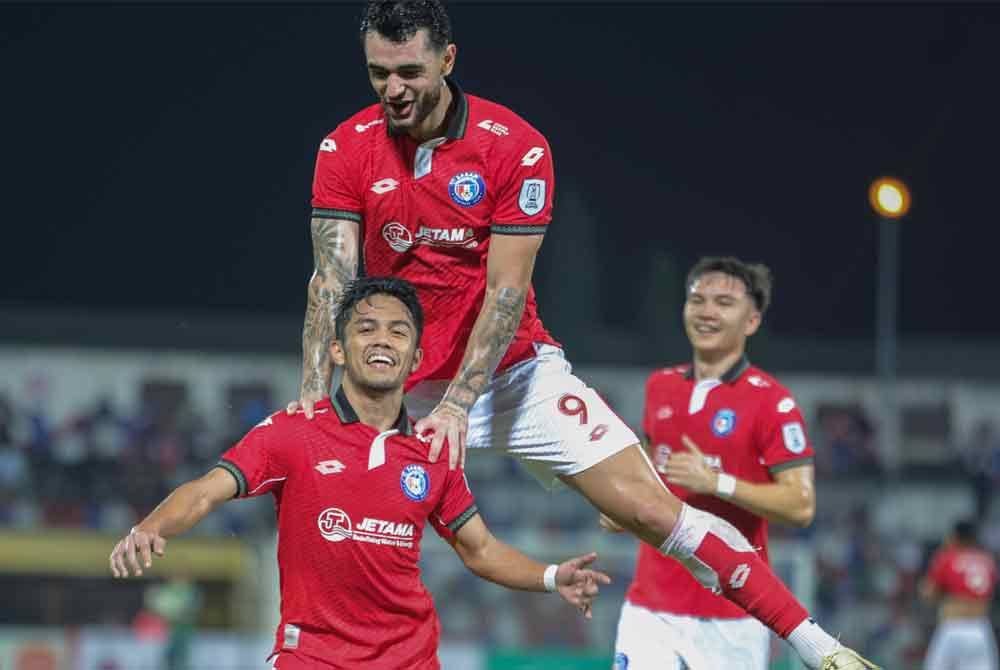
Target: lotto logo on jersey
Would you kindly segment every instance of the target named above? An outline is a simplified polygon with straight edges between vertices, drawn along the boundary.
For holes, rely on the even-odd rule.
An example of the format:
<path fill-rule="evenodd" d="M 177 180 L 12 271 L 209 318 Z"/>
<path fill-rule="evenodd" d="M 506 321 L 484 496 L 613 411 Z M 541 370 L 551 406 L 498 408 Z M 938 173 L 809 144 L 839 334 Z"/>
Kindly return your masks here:
<path fill-rule="evenodd" d="M 455 175 L 449 182 L 448 188 L 450 196 L 454 202 L 463 207 L 470 207 L 475 205 L 481 201 L 485 194 L 486 190 L 485 182 L 479 173 L 473 172 L 463 172 Z"/>
<path fill-rule="evenodd" d="M 417 464 L 412 464 L 405 467 L 402 471 L 400 479 L 400 485 L 403 492 L 409 499 L 418 502 L 422 501 L 428 496 L 430 486 L 429 475 L 423 467 Z"/>
<path fill-rule="evenodd" d="M 324 539 L 333 542 L 338 542 L 352 538 L 353 534 L 351 521 L 346 512 L 338 508 L 329 508 L 321 512 L 318 518 L 318 527 Z"/>
<path fill-rule="evenodd" d="M 320 151 L 327 152 L 336 152 L 337 146 L 334 140 L 330 138 L 322 140 L 320 147 Z"/>
<path fill-rule="evenodd" d="M 731 434 L 735 428 L 736 420 L 736 413 L 731 409 L 726 408 L 718 411 L 713 418 L 711 427 L 714 434 L 718 437 L 725 437 Z"/>

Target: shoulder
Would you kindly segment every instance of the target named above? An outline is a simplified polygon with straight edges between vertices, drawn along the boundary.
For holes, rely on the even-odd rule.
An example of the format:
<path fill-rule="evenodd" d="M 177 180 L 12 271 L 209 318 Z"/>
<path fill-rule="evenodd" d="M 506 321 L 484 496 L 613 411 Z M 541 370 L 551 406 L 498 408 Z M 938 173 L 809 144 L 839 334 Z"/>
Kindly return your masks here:
<path fill-rule="evenodd" d="M 646 385 L 647 392 L 664 390 L 682 384 L 685 380 L 685 376 L 690 369 L 690 364 L 678 364 L 657 369 L 651 372 L 647 378 Z"/>
<path fill-rule="evenodd" d="M 522 117 L 503 105 L 472 95 L 466 95 L 469 106 L 469 117 L 465 136 L 478 142 L 484 142 L 499 149 L 509 148 L 511 152 L 531 143 L 547 148 L 547 141 L 543 134 Z"/>
<path fill-rule="evenodd" d="M 384 133 L 385 116 L 380 104 L 373 104 L 361 110 L 338 125 L 326 135 L 320 148 L 321 151 L 340 151 L 344 147 L 359 145 L 364 143 L 365 139 L 377 137 L 376 132 L 380 130 Z"/>
<path fill-rule="evenodd" d="M 789 389 L 785 386 L 772 375 L 755 366 L 751 366 L 743 375 L 738 382 L 742 390 L 749 395 L 756 396 L 756 400 L 766 409 L 778 414 L 787 414 L 798 408 L 797 403 Z"/>

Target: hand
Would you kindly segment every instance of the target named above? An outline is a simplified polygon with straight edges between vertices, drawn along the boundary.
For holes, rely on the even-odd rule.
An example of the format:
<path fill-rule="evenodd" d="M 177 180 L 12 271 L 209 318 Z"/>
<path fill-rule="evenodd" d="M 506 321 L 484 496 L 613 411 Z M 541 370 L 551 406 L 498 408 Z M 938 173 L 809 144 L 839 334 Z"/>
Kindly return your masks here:
<path fill-rule="evenodd" d="M 415 424 L 415 432 L 425 442 L 428 438 L 428 433 L 431 444 L 429 452 L 429 460 L 433 463 L 437 461 L 446 441 L 449 447 L 449 469 L 454 469 L 457 465 L 463 468 L 465 463 L 466 437 L 468 426 L 468 411 L 449 401 L 443 401 L 428 416 L 421 419 Z"/>
<path fill-rule="evenodd" d="M 602 512 L 599 518 L 599 525 L 602 530 L 612 533 L 619 533 L 624 532 L 624 528 Z"/>
<path fill-rule="evenodd" d="M 599 584 L 607 585 L 611 583 L 610 577 L 604 573 L 585 568 L 597 559 L 597 553 L 591 553 L 571 559 L 559 565 L 555 578 L 557 589 L 562 598 L 571 605 L 580 610 L 587 619 L 592 619 L 592 604 L 599 591 Z"/>
<path fill-rule="evenodd" d="M 152 553 L 163 557 L 167 541 L 158 534 L 139 530 L 133 527 L 129 534 L 117 543 L 109 559 L 112 574 L 116 577 L 130 577 L 126 563 L 132 566 L 134 575 L 139 576 L 143 575 L 141 563 L 147 568 L 151 567 L 152 561 Z"/>
<path fill-rule="evenodd" d="M 665 474 L 668 482 L 679 485 L 695 493 L 704 494 L 713 494 L 716 490 L 718 474 L 707 466 L 704 455 L 698 447 L 687 435 L 682 435 L 682 442 L 689 452 L 672 452 L 665 466 Z"/>
<path fill-rule="evenodd" d="M 301 396 L 298 401 L 291 401 L 286 408 L 286 414 L 291 415 L 295 414 L 301 407 L 307 419 L 312 419 L 314 416 L 314 404 L 328 395 L 321 392 L 307 391 L 304 389 L 300 392 Z"/>

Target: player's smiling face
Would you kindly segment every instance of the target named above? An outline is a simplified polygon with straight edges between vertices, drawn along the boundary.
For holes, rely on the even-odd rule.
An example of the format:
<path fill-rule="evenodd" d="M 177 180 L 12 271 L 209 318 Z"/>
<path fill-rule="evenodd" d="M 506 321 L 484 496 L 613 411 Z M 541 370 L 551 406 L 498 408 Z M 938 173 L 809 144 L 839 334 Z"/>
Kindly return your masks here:
<path fill-rule="evenodd" d="M 760 325 L 761 316 L 741 279 L 719 272 L 709 272 L 698 277 L 689 287 L 684 309 L 684 324 L 687 335 L 696 352 L 716 356 L 722 356 L 744 349 L 746 338 L 754 333 Z"/>
<path fill-rule="evenodd" d="M 390 129 L 395 132 L 420 132 L 434 129 L 422 128 L 436 110 L 441 113 L 434 115 L 438 121 L 443 120 L 446 110 L 438 110 L 446 84 L 443 77 L 451 72 L 455 61 L 456 47 L 452 44 L 439 51 L 430 44 L 427 28 L 422 28 L 410 39 L 401 43 L 394 42 L 374 31 L 367 32 L 363 41 L 370 81 L 385 111 Z"/>
<path fill-rule="evenodd" d="M 343 342 L 336 340 L 331 344 L 331 355 L 335 363 L 344 367 L 344 373 L 355 387 L 371 391 L 382 392 L 400 389 L 408 375 L 418 367 L 422 357 L 415 325 L 407 307 L 397 298 L 382 294 L 375 294 L 359 302 L 354 308 L 353 313 L 345 329 Z"/>

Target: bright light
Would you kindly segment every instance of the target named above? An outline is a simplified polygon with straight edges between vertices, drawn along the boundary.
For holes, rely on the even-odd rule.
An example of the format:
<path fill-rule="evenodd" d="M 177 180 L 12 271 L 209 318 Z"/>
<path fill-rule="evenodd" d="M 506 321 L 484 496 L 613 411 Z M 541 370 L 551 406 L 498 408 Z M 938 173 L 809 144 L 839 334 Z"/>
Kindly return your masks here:
<path fill-rule="evenodd" d="M 878 214 L 886 218 L 896 219 L 905 216 L 910 207 L 910 194 L 904 183 L 897 179 L 888 177 L 884 177 L 874 180 L 869 189 L 869 201 Z"/>

